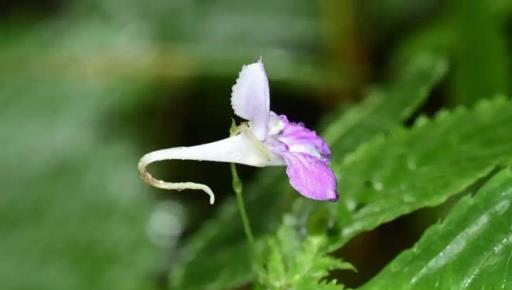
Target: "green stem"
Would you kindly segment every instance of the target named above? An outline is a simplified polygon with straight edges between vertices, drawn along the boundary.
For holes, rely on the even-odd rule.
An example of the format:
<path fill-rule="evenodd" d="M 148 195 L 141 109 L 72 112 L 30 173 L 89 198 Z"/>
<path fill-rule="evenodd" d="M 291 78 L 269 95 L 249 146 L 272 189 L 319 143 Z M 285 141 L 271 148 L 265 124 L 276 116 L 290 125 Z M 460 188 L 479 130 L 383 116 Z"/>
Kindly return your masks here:
<path fill-rule="evenodd" d="M 251 247 L 254 247 L 254 239 L 246 210 L 242 192 L 242 184 L 237 172 L 235 164 L 231 163 L 231 171 L 233 180 L 232 181 L 233 190 L 235 191 L 237 200 L 237 204 L 239 209 L 244 230 L 246 237 Z"/>

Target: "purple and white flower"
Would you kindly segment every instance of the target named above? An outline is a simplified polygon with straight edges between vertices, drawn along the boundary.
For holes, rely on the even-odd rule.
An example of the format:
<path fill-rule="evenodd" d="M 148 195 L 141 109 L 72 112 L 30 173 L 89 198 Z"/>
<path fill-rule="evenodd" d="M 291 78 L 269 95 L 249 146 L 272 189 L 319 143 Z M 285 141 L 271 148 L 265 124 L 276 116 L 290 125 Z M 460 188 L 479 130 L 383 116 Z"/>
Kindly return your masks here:
<path fill-rule="evenodd" d="M 248 121 L 238 127 L 236 134 L 218 141 L 197 146 L 168 148 L 148 153 L 141 158 L 138 168 L 141 175 L 145 182 L 158 188 L 179 190 L 188 189 L 195 189 L 202 190 L 209 194 L 211 205 L 214 201 L 214 194 L 208 186 L 201 184 L 189 182 L 166 182 L 153 178 L 146 170 L 147 165 L 154 162 L 166 160 L 187 160 L 210 161 L 236 163 L 259 167 L 272 166 L 287 166 L 286 172 L 293 188 L 305 197 L 316 200 L 336 201 L 338 197 L 336 177 L 329 166 L 330 150 L 326 142 L 313 131 L 307 128 L 301 123 L 290 122 L 285 115 L 278 115 L 270 110 L 270 99 L 268 81 L 261 58 L 259 62 L 243 66 L 238 79 L 233 87 L 231 97 L 231 105 L 236 115 Z"/>

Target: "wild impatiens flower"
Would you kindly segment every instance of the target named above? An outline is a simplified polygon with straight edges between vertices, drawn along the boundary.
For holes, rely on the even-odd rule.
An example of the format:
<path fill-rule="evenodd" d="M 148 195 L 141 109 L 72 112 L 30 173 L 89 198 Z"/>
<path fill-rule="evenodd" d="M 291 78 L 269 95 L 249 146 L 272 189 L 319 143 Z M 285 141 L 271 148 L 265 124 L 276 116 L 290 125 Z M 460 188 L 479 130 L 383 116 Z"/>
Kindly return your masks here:
<path fill-rule="evenodd" d="M 232 89 L 231 104 L 236 115 L 248 121 L 239 125 L 235 134 L 222 140 L 206 144 L 188 147 L 178 147 L 159 150 L 144 155 L 139 162 L 138 169 L 145 182 L 158 188 L 179 190 L 188 189 L 196 189 L 205 191 L 210 197 L 210 204 L 214 203 L 214 194 L 208 186 L 201 184 L 189 182 L 172 183 L 159 180 L 152 177 L 146 170 L 146 166 L 153 162 L 167 160 L 187 160 L 210 161 L 236 163 L 259 167 L 272 166 L 287 166 L 286 172 L 293 187 L 301 194 L 309 199 L 334 201 L 338 199 L 336 176 L 329 167 L 330 151 L 325 141 L 313 131 L 304 127 L 302 123 L 290 122 L 285 115 L 278 115 L 270 110 L 270 101 L 268 79 L 261 59 L 257 62 L 249 65 L 243 66 L 238 79 Z"/>

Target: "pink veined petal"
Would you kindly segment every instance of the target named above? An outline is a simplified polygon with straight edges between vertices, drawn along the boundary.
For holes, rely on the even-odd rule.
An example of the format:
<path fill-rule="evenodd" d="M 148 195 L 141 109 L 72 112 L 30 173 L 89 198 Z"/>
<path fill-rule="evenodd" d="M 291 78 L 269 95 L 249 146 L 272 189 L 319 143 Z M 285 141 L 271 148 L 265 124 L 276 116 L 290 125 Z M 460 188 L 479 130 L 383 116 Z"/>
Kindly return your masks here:
<path fill-rule="evenodd" d="M 286 144 L 291 152 L 299 152 L 308 153 L 320 157 L 327 162 L 330 158 L 330 151 L 328 146 L 324 140 L 320 137 L 314 131 L 307 128 L 301 123 L 289 122 L 285 115 L 279 115 L 279 118 L 284 125 L 283 129 L 280 133 L 278 138 L 282 142 Z"/>
<path fill-rule="evenodd" d="M 299 153 L 285 152 L 283 156 L 287 165 L 287 169 L 286 171 L 290 181 L 290 184 L 302 195 L 308 198 L 316 200 L 321 200 L 336 201 L 338 198 L 336 177 L 332 170 L 329 167 L 326 162 L 316 157 L 306 153 Z"/>
<path fill-rule="evenodd" d="M 263 64 L 260 59 L 258 62 L 243 66 L 235 85 L 232 87 L 231 104 L 235 114 L 244 119 L 248 120 L 252 131 L 258 139 L 263 140 L 266 138 L 267 134 L 270 109 L 270 101 L 268 79 Z"/>

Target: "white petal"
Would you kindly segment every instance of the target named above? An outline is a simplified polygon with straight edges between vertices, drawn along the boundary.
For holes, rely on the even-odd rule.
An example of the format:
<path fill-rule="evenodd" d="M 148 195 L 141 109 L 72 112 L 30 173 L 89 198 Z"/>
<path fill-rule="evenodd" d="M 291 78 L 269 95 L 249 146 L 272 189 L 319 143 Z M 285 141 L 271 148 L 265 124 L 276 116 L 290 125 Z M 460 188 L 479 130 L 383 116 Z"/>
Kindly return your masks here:
<path fill-rule="evenodd" d="M 214 142 L 205 144 L 187 147 L 178 147 L 159 150 L 149 153 L 142 157 L 141 161 L 145 164 L 149 164 L 157 161 L 170 160 L 188 160 L 207 161 L 236 163 L 259 167 L 278 165 L 283 165 L 284 161 L 278 156 L 269 151 L 261 142 L 254 137 L 250 136 L 251 132 L 246 132 Z"/>
<path fill-rule="evenodd" d="M 154 151 L 144 155 L 139 162 L 138 169 L 141 176 L 146 183 L 158 188 L 172 190 L 181 190 L 188 189 L 201 190 L 205 192 L 209 195 L 211 205 L 214 201 L 214 195 L 211 189 L 207 185 L 191 182 L 167 182 L 154 178 L 147 170 L 147 166 L 155 162 L 166 160 L 186 160 L 209 161 L 237 163 L 260 167 L 267 166 L 280 166 L 285 164 L 283 158 L 267 149 L 264 144 L 253 135 L 251 131 L 247 131 L 237 135 L 218 141 L 206 144 L 188 147 L 178 147 L 165 149 Z"/>
<path fill-rule="evenodd" d="M 249 121 L 251 129 L 256 137 L 261 140 L 264 140 L 267 136 L 270 105 L 270 101 L 268 81 L 266 73 L 263 64 L 261 60 L 255 63 L 243 66 L 235 85 L 232 87 L 231 101 L 232 107 L 236 115 Z"/>

